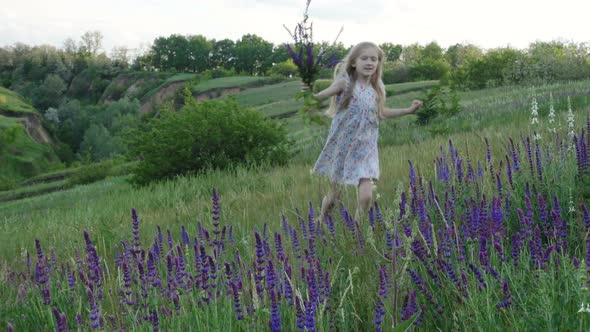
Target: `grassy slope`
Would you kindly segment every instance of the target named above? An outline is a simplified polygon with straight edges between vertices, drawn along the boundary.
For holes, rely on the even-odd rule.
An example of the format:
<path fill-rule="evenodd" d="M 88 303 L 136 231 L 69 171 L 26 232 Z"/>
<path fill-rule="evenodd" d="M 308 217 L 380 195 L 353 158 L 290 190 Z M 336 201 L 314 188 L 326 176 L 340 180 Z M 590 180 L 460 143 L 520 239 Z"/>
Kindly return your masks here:
<path fill-rule="evenodd" d="M 0 109 L 11 113 L 11 117 L 0 115 L 0 130 L 5 130 L 12 127 L 17 127 L 18 129 L 15 141 L 0 152 L 0 173 L 5 179 L 15 180 L 35 175 L 57 166 L 58 159 L 55 155 L 51 147 L 46 145 L 37 143 L 29 137 L 22 122 L 19 120 L 21 113 L 24 118 L 28 114 L 37 114 L 37 112 L 30 104 L 26 102 L 17 94 L 9 90 L 0 87 Z M 17 117 L 13 117 L 14 113 Z"/>
<path fill-rule="evenodd" d="M 35 109 L 30 104 L 26 102 L 17 94 L 10 90 L 0 87 L 0 110 L 3 110 L 11 112 L 24 113 L 37 113 Z"/>

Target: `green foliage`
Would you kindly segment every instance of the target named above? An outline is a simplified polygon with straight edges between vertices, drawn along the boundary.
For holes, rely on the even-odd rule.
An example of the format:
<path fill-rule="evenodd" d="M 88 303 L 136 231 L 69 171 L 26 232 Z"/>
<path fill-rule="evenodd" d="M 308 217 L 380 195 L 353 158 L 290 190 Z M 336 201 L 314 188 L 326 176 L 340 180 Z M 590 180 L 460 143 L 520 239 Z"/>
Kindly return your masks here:
<path fill-rule="evenodd" d="M 172 178 L 179 175 L 196 173 L 211 169 L 224 169 L 239 164 L 258 165 L 267 163 L 272 165 L 283 164 L 289 159 L 288 148 L 289 144 L 284 129 L 276 122 L 253 110 L 243 109 L 233 100 L 214 100 L 186 106 L 178 112 L 168 111 L 161 112 L 161 117 L 152 120 L 143 127 L 130 134 L 130 152 L 132 156 L 139 159 L 132 181 L 136 185 L 144 185 L 153 181 Z"/>
<path fill-rule="evenodd" d="M 79 185 L 92 183 L 104 179 L 110 175 L 114 164 L 110 161 L 106 161 L 99 163 L 92 163 L 84 166 L 74 173 L 69 177 L 67 182 L 69 186 Z"/>
<path fill-rule="evenodd" d="M 272 43 L 266 41 L 260 37 L 254 34 L 245 34 L 241 39 L 236 42 L 234 50 L 236 57 L 234 67 L 237 73 L 246 73 L 250 75 L 264 75 L 272 65 L 272 53 L 273 47 Z"/>
<path fill-rule="evenodd" d="M 417 115 L 416 122 L 419 125 L 425 125 L 430 123 L 439 115 L 449 117 L 457 114 L 460 110 L 460 99 L 454 87 L 448 89 L 444 88 L 440 85 L 438 85 L 428 91 L 423 99 L 424 105 L 416 114 Z"/>
<path fill-rule="evenodd" d="M 317 93 L 327 88 L 331 85 L 333 80 L 329 79 L 319 79 L 315 81 L 313 87 L 313 93 Z"/>
<path fill-rule="evenodd" d="M 278 75 L 286 77 L 292 77 L 298 74 L 298 69 L 291 59 L 289 59 L 285 61 L 280 63 L 275 64 L 270 70 L 269 73 L 272 75 Z"/>
<path fill-rule="evenodd" d="M 392 84 L 406 82 L 410 81 L 410 71 L 409 67 L 399 60 L 394 62 L 390 61 L 384 62 L 382 78 L 384 84 Z"/>
<path fill-rule="evenodd" d="M 33 104 L 38 108 L 44 110 L 50 107 L 57 107 L 60 103 L 63 98 L 65 92 L 67 87 L 63 79 L 57 75 L 53 74 L 49 74 L 46 78 L 42 84 L 38 88 L 36 92 L 33 96 Z"/>

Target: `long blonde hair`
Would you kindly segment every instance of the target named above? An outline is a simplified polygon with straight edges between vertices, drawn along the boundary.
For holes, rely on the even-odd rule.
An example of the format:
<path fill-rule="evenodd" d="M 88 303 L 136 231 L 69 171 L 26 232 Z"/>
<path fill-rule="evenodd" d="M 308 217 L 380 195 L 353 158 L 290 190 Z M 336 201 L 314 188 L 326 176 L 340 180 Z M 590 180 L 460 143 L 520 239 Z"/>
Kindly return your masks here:
<path fill-rule="evenodd" d="M 342 92 L 340 103 L 337 100 L 337 96 L 333 96 L 331 99 L 330 105 L 326 113 L 327 116 L 334 117 L 339 110 L 348 107 L 349 104 L 354 92 L 354 87 L 357 80 L 357 73 L 353 65 L 362 52 L 368 48 L 373 48 L 377 50 L 378 56 L 378 62 L 376 71 L 371 77 L 370 82 L 377 94 L 377 112 L 380 119 L 384 118 L 383 114 L 385 106 L 385 101 L 386 97 L 382 80 L 383 63 L 385 62 L 385 54 L 377 45 L 371 42 L 361 42 L 352 48 L 342 61 L 337 64 L 334 71 L 334 80 L 344 73 L 351 79 L 349 88 Z"/>

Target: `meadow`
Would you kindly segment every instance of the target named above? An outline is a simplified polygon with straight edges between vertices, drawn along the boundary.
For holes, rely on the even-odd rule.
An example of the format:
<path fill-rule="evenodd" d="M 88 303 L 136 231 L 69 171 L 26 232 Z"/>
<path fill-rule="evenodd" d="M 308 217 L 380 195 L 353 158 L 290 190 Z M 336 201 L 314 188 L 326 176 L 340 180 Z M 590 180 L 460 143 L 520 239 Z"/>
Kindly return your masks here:
<path fill-rule="evenodd" d="M 184 177 L 143 188 L 132 188 L 123 175 L 41 196 L 0 203 L 0 322 L 17 330 L 79 330 L 96 329 L 218 331 L 277 330 L 325 331 L 390 330 L 413 322 L 411 330 L 581 330 L 590 328 L 588 281 L 590 242 L 587 238 L 590 221 L 587 210 L 589 178 L 590 80 L 534 87 L 505 87 L 460 93 L 462 112 L 450 117 L 441 117 L 428 126 L 417 126 L 412 116 L 381 123 L 380 143 L 381 177 L 375 187 L 376 204 L 362 220 L 353 220 L 356 197 L 354 188 L 347 188 L 341 205 L 321 224 L 316 215 L 328 181 L 309 174 L 328 128 L 304 126 L 298 117 L 285 120 L 299 152 L 290 165 L 276 168 L 242 168 Z M 269 115 L 279 114 L 285 98 L 272 92 L 272 85 L 243 91 L 236 99 Z M 411 89 L 388 98 L 388 107 L 404 107 L 424 93 Z M 533 92 L 538 104 L 538 116 L 531 115 Z M 573 128 L 568 121 L 568 107 L 574 116 Z M 555 122 L 550 122 L 551 105 L 555 110 Z M 296 87 L 289 82 L 276 91 Z"/>

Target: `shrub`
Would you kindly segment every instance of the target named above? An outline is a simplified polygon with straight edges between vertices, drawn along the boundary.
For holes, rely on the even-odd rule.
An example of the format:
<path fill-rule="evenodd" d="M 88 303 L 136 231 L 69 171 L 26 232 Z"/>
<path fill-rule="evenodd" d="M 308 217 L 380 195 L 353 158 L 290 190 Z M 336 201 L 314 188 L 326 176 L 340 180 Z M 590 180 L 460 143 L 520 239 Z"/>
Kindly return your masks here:
<path fill-rule="evenodd" d="M 138 185 L 144 185 L 156 180 L 169 179 L 179 175 L 192 174 L 210 169 L 223 169 L 239 164 L 253 165 L 268 164 L 284 164 L 289 158 L 289 143 L 284 129 L 278 122 L 264 117 L 261 113 L 248 109 L 242 109 L 232 97 L 226 100 L 212 100 L 201 103 L 190 103 L 177 112 L 163 110 L 159 118 L 153 119 L 139 129 L 132 132 L 130 136 L 129 145 L 131 155 L 139 161 L 133 172 L 132 183 Z"/>
<path fill-rule="evenodd" d="M 87 184 L 95 182 L 104 179 L 111 174 L 112 162 L 106 161 L 107 162 L 95 163 L 84 166 L 77 172 L 72 175 L 68 180 L 68 185 L 72 186 L 76 185 Z"/>
<path fill-rule="evenodd" d="M 428 91 L 423 99 L 424 103 L 423 107 L 416 113 L 417 116 L 416 123 L 420 125 L 425 125 L 430 123 L 433 119 L 439 115 L 447 117 L 450 117 L 456 114 L 460 111 L 460 99 L 454 87 L 451 87 L 450 90 L 444 89 L 439 85 L 438 85 Z M 449 129 L 448 128 L 438 127 L 430 129 L 443 132 Z"/>
<path fill-rule="evenodd" d="M 409 68 L 404 64 L 400 61 L 390 62 L 392 61 L 388 61 L 384 63 L 382 78 L 384 84 L 391 84 L 407 82 L 410 80 L 410 75 Z"/>

